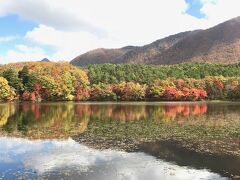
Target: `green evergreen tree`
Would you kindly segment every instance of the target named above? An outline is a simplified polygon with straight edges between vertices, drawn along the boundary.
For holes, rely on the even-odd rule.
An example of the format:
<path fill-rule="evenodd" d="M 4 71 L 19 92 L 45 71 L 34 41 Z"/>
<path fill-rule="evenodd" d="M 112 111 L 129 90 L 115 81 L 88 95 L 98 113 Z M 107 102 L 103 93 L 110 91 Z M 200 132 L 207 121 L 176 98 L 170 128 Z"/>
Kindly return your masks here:
<path fill-rule="evenodd" d="M 3 70 L 2 76 L 6 79 L 7 79 L 9 85 L 14 88 L 17 93 L 22 92 L 23 90 L 23 85 L 21 81 L 22 80 L 18 78 L 17 72 L 10 68 L 11 69 L 8 69 L 4 71 Z"/>

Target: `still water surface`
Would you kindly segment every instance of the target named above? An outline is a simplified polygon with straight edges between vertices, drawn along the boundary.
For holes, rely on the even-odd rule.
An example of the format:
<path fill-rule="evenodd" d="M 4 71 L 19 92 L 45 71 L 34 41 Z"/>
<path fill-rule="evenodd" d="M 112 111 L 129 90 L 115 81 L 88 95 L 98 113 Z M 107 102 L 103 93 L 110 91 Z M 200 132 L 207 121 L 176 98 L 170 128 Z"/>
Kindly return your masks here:
<path fill-rule="evenodd" d="M 158 125 L 167 124 L 170 126 L 196 126 L 216 128 L 226 127 L 234 130 L 240 127 L 240 104 L 236 103 L 208 103 L 201 102 L 197 103 L 51 103 L 33 104 L 29 103 L 19 104 L 0 104 L 0 179 L 14 179 L 18 178 L 27 179 L 87 179 L 111 179 L 115 180 L 126 179 L 126 180 L 145 179 L 228 179 L 226 175 L 221 172 L 225 169 L 232 172 L 236 175 L 240 175 L 240 161 L 229 157 L 201 157 L 200 155 L 178 150 L 174 146 L 154 143 L 144 144 L 137 152 L 128 152 L 113 150 L 99 150 L 74 141 L 71 136 L 79 134 L 92 129 L 100 129 L 102 124 L 111 124 L 111 126 L 127 127 L 126 132 L 133 125 L 144 123 L 144 129 L 150 129 L 153 124 L 153 122 Z M 121 134 L 120 132 L 119 136 L 131 136 L 131 134 Z M 172 156 L 165 156 L 171 151 Z M 111 133 L 114 131 L 107 131 L 103 133 Z M 228 168 L 224 167 L 227 163 Z"/>

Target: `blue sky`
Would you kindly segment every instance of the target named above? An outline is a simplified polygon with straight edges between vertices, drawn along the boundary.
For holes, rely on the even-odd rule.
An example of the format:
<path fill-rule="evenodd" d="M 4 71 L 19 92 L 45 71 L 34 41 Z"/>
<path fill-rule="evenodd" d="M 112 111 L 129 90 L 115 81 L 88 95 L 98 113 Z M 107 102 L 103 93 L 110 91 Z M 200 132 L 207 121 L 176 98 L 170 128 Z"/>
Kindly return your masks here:
<path fill-rule="evenodd" d="M 201 9 L 203 5 L 200 0 L 186 0 L 186 1 L 189 5 L 189 6 L 186 12 L 187 13 L 195 17 L 199 18 L 203 18 L 205 17 L 203 13 L 202 14 Z"/>
<path fill-rule="evenodd" d="M 109 48 L 115 48 L 128 45 L 141 45 L 149 43 L 157 39 L 176 33 L 183 31 L 208 28 L 226 20 L 240 15 L 238 7 L 240 6 L 239 0 L 160 0 L 144 0 L 140 1 L 136 0 L 124 0 L 113 2 L 110 0 L 103 0 L 100 2 L 97 0 L 67 0 L 26 0 L 26 4 L 22 4 L 20 0 L 7 0 L 0 2 L 0 64 L 19 61 L 39 60 L 45 57 L 55 60 L 70 60 L 76 56 L 89 50 L 102 47 Z M 228 9 L 228 11 L 223 11 L 223 9 Z"/>

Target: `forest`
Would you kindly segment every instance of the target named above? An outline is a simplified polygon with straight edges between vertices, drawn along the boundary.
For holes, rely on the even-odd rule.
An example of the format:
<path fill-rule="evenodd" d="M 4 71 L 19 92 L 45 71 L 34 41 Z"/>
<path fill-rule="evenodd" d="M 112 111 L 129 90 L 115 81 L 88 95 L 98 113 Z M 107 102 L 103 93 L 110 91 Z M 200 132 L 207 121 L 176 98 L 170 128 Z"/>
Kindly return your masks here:
<path fill-rule="evenodd" d="M 87 67 L 89 80 L 92 84 L 96 84 L 100 82 L 109 84 L 123 82 L 123 81 L 128 82 L 137 82 L 143 84 L 152 84 L 155 80 L 162 79 L 166 79 L 170 77 L 173 77 L 177 79 L 182 79 L 189 78 L 200 79 L 211 76 L 236 77 L 240 77 L 240 64 L 223 64 L 201 63 L 181 63 L 183 64 L 169 65 L 152 65 L 130 64 L 108 64 L 90 65 Z"/>
<path fill-rule="evenodd" d="M 21 100 L 22 101 L 33 101 L 37 102 L 44 101 L 187 101 L 210 100 L 236 100 L 240 99 L 240 64 L 222 65 L 224 64 L 191 63 L 161 66 L 124 64 L 120 65 L 111 64 L 93 65 L 83 68 L 76 67 L 68 63 L 64 62 L 55 63 L 53 62 L 30 62 L 26 63 L 21 63 L 9 64 L 0 66 L 0 102 Z"/>

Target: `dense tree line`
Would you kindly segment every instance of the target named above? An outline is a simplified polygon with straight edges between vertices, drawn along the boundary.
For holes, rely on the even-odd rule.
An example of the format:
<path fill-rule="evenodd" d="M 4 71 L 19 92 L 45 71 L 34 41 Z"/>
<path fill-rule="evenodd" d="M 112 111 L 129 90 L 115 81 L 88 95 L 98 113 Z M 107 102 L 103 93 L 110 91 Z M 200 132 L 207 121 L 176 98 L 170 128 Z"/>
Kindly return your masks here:
<path fill-rule="evenodd" d="M 15 64 L 6 65 L 0 67 L 0 101 L 10 101 L 14 100 L 33 101 L 50 101 L 71 100 L 82 101 L 86 100 L 103 101 L 143 101 L 147 100 L 152 101 L 190 101 L 208 99 L 233 99 L 235 100 L 240 98 L 240 67 L 238 64 L 232 65 L 206 64 L 183 64 L 168 66 L 127 65 L 114 65 L 110 64 L 98 65 L 92 65 L 85 69 L 80 69 L 67 63 L 31 62 L 33 63 Z"/>
<path fill-rule="evenodd" d="M 88 78 L 86 72 L 67 63 L 52 63 L 35 62 L 24 64 L 22 67 L 18 64 L 11 64 L 0 68 L 0 81 L 3 85 L 0 86 L 0 92 L 4 90 L 5 94 L 4 97 L 0 97 L 0 101 L 5 101 L 8 99 L 16 99 L 37 101 L 46 100 L 73 100 L 75 91 L 79 86 L 85 86 L 89 85 Z"/>
<path fill-rule="evenodd" d="M 149 84 L 153 83 L 156 79 L 166 79 L 170 77 L 174 77 L 178 79 L 187 78 L 201 79 L 210 76 L 238 77 L 240 77 L 240 64 L 231 64 L 227 65 L 221 64 L 197 63 L 183 63 L 185 64 L 169 65 L 158 65 L 160 66 L 155 65 L 125 64 L 111 64 L 91 65 L 87 67 L 88 72 L 89 80 L 92 84 L 96 84 L 101 82 L 110 84 L 113 83 L 118 83 L 123 81 L 128 82 L 135 82 L 145 84 Z"/>

